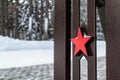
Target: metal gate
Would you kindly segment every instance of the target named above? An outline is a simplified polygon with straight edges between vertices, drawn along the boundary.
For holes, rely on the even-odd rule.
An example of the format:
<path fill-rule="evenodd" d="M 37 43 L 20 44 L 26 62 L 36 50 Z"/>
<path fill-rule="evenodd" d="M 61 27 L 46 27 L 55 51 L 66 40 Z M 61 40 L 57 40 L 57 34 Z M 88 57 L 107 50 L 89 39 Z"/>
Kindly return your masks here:
<path fill-rule="evenodd" d="M 56 12 L 55 17 L 55 49 L 55 63 L 54 70 L 55 68 L 54 79 L 57 80 L 70 80 L 71 76 L 70 77 L 71 71 L 71 60 L 70 56 L 71 52 L 70 40 L 71 36 L 74 37 L 76 36 L 77 30 L 80 25 L 80 0 L 73 0 L 73 7 L 71 7 L 71 1 L 63 0 L 59 0 L 61 1 L 56 1 Z M 94 39 L 96 38 L 96 27 L 95 29 L 96 23 L 96 13 L 95 4 L 95 0 L 89 0 L 88 3 L 88 26 L 84 26 L 86 33 L 94 37 Z M 92 54 L 92 55 L 88 57 L 86 57 L 88 61 L 88 76 L 89 80 L 96 80 L 96 47 L 96 41 L 95 39 L 93 43 L 92 41 L 92 45 L 91 43 L 90 46 Z M 73 57 L 73 80 L 80 80 L 80 60 L 83 56 L 84 55 L 79 55 L 81 56 Z M 73 10 L 72 13 L 71 15 L 71 10 Z"/>
<path fill-rule="evenodd" d="M 77 30 L 80 25 L 80 0 L 74 0 L 70 1 L 66 0 L 56 0 L 55 16 L 55 59 L 54 64 L 55 64 L 54 68 L 55 70 L 54 76 L 54 80 L 69 80 L 72 78 L 71 75 L 71 56 L 70 58 L 71 52 L 71 44 L 70 40 L 71 36 L 72 38 L 76 37 L 77 33 Z M 120 56 L 119 52 L 120 52 L 119 48 L 120 38 L 119 40 L 120 32 L 119 26 L 120 22 L 120 16 L 119 18 L 120 13 L 120 9 L 119 4 L 120 6 L 120 1 L 118 0 L 112 1 L 114 0 L 102 0 L 105 3 L 104 9 L 103 7 L 101 11 L 105 11 L 100 14 L 100 16 L 102 21 L 103 28 L 105 35 L 106 42 L 107 48 L 107 68 L 107 80 L 119 80 L 120 72 L 119 68 L 120 66 L 120 62 L 119 60 Z M 96 5 L 99 6 L 103 6 L 104 4 L 104 3 L 98 4 L 99 1 L 101 1 L 101 0 L 87 0 L 88 2 L 88 24 L 87 26 L 83 25 L 82 27 L 85 33 L 92 36 L 94 39 L 89 45 L 89 47 L 88 51 L 93 54 L 87 57 L 85 56 L 88 62 L 88 80 L 97 80 L 97 73 L 96 68 L 97 70 L 96 63 Z M 73 57 L 73 80 L 80 80 L 80 59 L 85 55 L 78 55 L 80 56 Z M 74 50 L 74 47 L 73 48 Z"/>
<path fill-rule="evenodd" d="M 120 46 L 119 44 L 120 42 L 120 37 L 119 39 L 120 33 L 120 24 L 119 26 L 120 22 L 120 8 L 119 4 L 120 6 L 120 1 L 118 0 L 112 1 L 114 0 L 106 0 L 106 11 L 105 16 L 106 20 L 105 20 L 106 22 L 105 27 L 106 39 L 107 47 L 106 45 L 107 51 L 107 58 L 106 56 L 107 60 L 107 80 L 120 80 L 119 75 L 120 77 L 120 69 L 119 71 L 120 65 L 120 59 L 119 61 L 120 57 L 120 48 L 119 50 Z"/>

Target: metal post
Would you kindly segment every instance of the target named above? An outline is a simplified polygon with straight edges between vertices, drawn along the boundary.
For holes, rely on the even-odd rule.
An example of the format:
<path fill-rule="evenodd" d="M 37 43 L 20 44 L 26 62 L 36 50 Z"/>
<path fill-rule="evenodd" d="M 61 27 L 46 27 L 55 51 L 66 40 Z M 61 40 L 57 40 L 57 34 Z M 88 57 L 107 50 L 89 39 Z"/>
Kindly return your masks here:
<path fill-rule="evenodd" d="M 88 62 L 88 80 L 97 80 L 97 76 L 96 65 L 96 9 L 95 0 L 88 0 L 88 25 L 86 26 L 81 26 L 85 29 L 84 30 L 86 33 L 87 34 L 93 37 L 94 39 L 94 41 L 89 45 L 90 47 L 88 50 L 90 55 L 87 57 L 86 58 Z M 76 37 L 78 28 L 80 25 L 80 0 L 73 0 L 73 18 L 72 33 L 72 37 Z M 80 59 L 84 56 L 82 55 L 74 57 L 73 58 L 73 80 L 78 80 L 82 79 L 80 77 Z"/>
<path fill-rule="evenodd" d="M 80 25 L 80 0 L 73 0 L 73 7 L 72 20 L 73 18 L 72 22 L 73 20 L 72 31 L 71 30 L 72 33 L 72 37 L 76 37 L 77 35 L 78 28 Z M 73 80 L 80 80 L 80 58 L 84 55 L 73 57 Z"/>
<path fill-rule="evenodd" d="M 106 52 L 107 51 L 106 55 L 107 65 L 107 80 L 120 80 L 120 68 L 119 70 L 120 66 L 120 36 L 119 38 L 120 34 L 120 0 L 106 0 L 105 6 L 106 10 L 105 16 L 106 20 L 105 19 L 106 23 L 105 21 L 106 24 L 105 28 L 106 32 L 105 31 L 106 35 L 105 33 L 106 41 L 106 50 L 107 48 Z"/>
<path fill-rule="evenodd" d="M 54 33 L 55 37 L 55 40 L 54 45 L 55 43 L 54 49 L 55 47 L 54 52 L 54 70 L 55 68 L 54 73 L 54 80 L 70 80 L 70 65 L 71 61 L 70 60 L 70 44 L 71 28 L 71 1 L 69 0 L 55 0 L 55 29 L 54 27 L 55 33 L 54 31 L 55 35 Z"/>

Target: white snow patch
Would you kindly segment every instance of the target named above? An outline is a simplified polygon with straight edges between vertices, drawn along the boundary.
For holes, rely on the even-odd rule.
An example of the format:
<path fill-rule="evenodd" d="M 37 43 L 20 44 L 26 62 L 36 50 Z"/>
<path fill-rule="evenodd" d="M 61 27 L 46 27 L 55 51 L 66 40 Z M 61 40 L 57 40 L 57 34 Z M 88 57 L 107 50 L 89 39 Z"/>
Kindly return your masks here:
<path fill-rule="evenodd" d="M 49 49 L 53 49 L 54 44 L 53 46 L 54 42 L 52 41 L 24 41 L 16 39 L 12 39 L 7 37 L 4 37 L 0 36 L 0 51 L 16 51 L 20 50 L 18 51 L 23 50 L 39 50 L 44 49 L 42 50 Z"/>
<path fill-rule="evenodd" d="M 32 17 L 29 17 L 29 32 L 31 32 L 32 28 Z"/>
<path fill-rule="evenodd" d="M 34 65 L 45 64 L 54 63 L 54 42 L 52 41 L 24 41 L 15 39 L 7 38 L 9 37 L 4 37 L 0 36 L 0 68 L 5 68 L 18 67 L 29 66 Z M 98 57 L 103 56 L 107 55 L 106 54 L 106 46 L 105 41 L 97 41 L 97 55 Z"/>
<path fill-rule="evenodd" d="M 97 41 L 97 55 L 98 57 L 102 56 L 106 56 L 106 45 L 105 41 Z"/>
<path fill-rule="evenodd" d="M 46 34 L 48 30 L 48 18 L 45 18 L 45 27 L 44 25 L 45 28 L 44 29 Z"/>
<path fill-rule="evenodd" d="M 0 36 L 0 68 L 5 68 L 18 67 L 29 66 L 33 65 L 46 64 L 53 63 L 54 56 L 53 52 L 54 54 L 54 49 L 53 47 L 54 45 L 53 41 L 24 41 L 16 39 L 8 38 L 9 37 L 4 37 Z"/>
<path fill-rule="evenodd" d="M 6 51 L 1 51 L 0 54 L 0 67 L 1 69 L 6 68 L 17 67 L 21 67 L 34 65 L 47 64 L 53 63 L 54 57 L 53 52 L 54 54 L 53 50 L 49 49 L 45 50 L 36 50 L 22 51 L 8 51 L 4 52 Z"/>

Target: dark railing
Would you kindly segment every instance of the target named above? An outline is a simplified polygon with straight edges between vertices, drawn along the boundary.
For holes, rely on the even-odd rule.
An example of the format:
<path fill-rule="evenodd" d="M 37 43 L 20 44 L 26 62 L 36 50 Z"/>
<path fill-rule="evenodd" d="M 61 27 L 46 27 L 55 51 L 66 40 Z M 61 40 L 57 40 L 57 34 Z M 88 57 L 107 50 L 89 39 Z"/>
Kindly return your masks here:
<path fill-rule="evenodd" d="M 54 9 L 54 1 L 52 0 L 29 0 L 27 4 L 23 7 L 26 9 L 20 9 L 22 8 L 24 4 L 18 2 L 18 0 L 0 0 L 0 35 L 13 37 L 16 38 L 25 39 L 27 38 L 23 36 L 28 36 L 28 39 L 32 39 L 32 34 L 32 30 L 28 29 L 31 26 L 27 23 L 31 20 L 30 19 L 34 17 L 36 22 L 37 20 L 38 22 L 37 26 L 38 26 L 36 31 L 33 30 L 35 33 L 39 32 L 38 39 L 39 40 L 46 39 L 44 40 L 48 39 L 48 35 L 49 33 L 55 33 L 54 35 L 55 46 L 54 53 L 54 61 L 55 59 L 54 68 L 54 79 L 57 80 L 69 80 L 73 78 L 73 80 L 80 80 L 80 62 L 81 58 L 85 55 L 81 54 L 80 56 L 73 57 L 73 67 L 71 65 L 71 56 L 73 52 L 71 52 L 74 47 L 74 45 L 71 50 L 71 45 L 70 38 L 74 38 L 77 34 L 77 30 L 80 25 L 80 0 L 55 0 L 55 12 Z M 82 25 L 80 26 L 84 29 L 85 33 L 93 37 L 95 39 L 89 44 L 90 48 L 87 50 L 93 54 L 87 57 L 86 55 L 85 57 L 88 62 L 88 80 L 97 80 L 97 75 L 96 68 L 97 70 L 96 61 L 96 42 L 97 38 L 96 29 L 96 7 L 98 8 L 98 12 L 100 16 L 101 23 L 103 31 L 105 36 L 107 53 L 106 52 L 106 57 L 107 67 L 106 65 L 107 71 L 107 80 L 119 80 L 120 72 L 119 68 L 120 66 L 120 60 L 119 62 L 120 56 L 120 44 L 119 46 L 120 40 L 119 38 L 120 34 L 120 26 L 120 9 L 119 4 L 120 6 L 120 1 L 118 0 L 87 0 L 88 7 L 87 8 L 88 12 L 87 14 L 88 24 L 86 25 Z M 29 14 L 25 16 L 29 16 L 25 21 L 25 25 L 20 23 L 21 16 L 18 13 L 22 14 L 22 12 L 20 13 L 19 10 L 28 10 Z M 49 18 L 48 21 L 51 24 L 47 26 L 51 28 L 47 30 L 51 30 L 52 32 L 48 32 L 44 29 L 45 25 L 44 24 L 46 19 L 42 19 L 44 18 L 48 18 L 49 12 L 50 10 L 51 14 L 55 13 L 55 21 L 54 19 L 54 15 L 52 15 L 51 20 Z M 71 68 L 73 68 L 73 72 L 72 75 L 73 77 L 71 77 Z M 37 24 L 35 23 L 36 24 L 31 24 L 33 28 Z M 46 7 L 42 4 L 46 2 Z M 53 36 L 53 34 L 49 34 L 51 35 L 49 37 Z M 41 4 L 39 8 L 39 3 Z M 53 28 L 54 28 L 54 32 L 53 32 Z"/>
<path fill-rule="evenodd" d="M 94 41 L 93 41 L 90 46 L 93 55 L 87 57 L 85 56 L 88 62 L 88 80 L 97 80 L 97 75 L 96 68 L 97 70 L 96 63 L 96 39 L 96 6 L 98 7 L 98 11 L 100 16 L 100 21 L 101 19 L 102 26 L 105 36 L 107 53 L 106 54 L 106 60 L 107 76 L 107 80 L 119 80 L 120 72 L 119 68 L 120 66 L 120 44 L 120 37 L 119 39 L 120 33 L 120 9 L 120 1 L 118 0 L 87 0 L 88 2 L 88 23 L 87 27 L 83 25 L 84 26 L 80 26 L 83 27 L 86 32 L 86 34 L 88 34 L 94 37 Z M 55 80 L 70 80 L 71 77 L 72 79 L 73 80 L 80 80 L 80 60 L 84 55 L 73 57 L 73 77 L 70 76 L 71 72 L 70 66 L 71 68 L 70 56 L 71 52 L 70 51 L 70 40 L 69 42 L 70 36 L 70 32 L 68 31 L 71 31 L 71 37 L 76 37 L 77 33 L 77 30 L 80 25 L 80 0 L 72 0 L 72 2 L 67 0 L 56 0 L 55 17 L 55 73 L 54 78 L 55 76 Z M 70 17 L 71 19 L 71 25 L 70 22 Z M 71 15 L 69 14 L 66 13 L 71 13 Z M 72 6 L 70 5 L 68 4 L 72 4 Z"/>
<path fill-rule="evenodd" d="M 59 0 L 61 1 L 56 1 L 55 16 L 55 56 L 55 72 L 54 74 L 55 80 L 70 80 L 71 77 L 70 76 L 71 69 L 70 54 L 71 54 L 70 39 L 72 37 L 76 37 L 78 28 L 80 25 L 80 0 L 73 0 L 72 5 L 74 6 L 72 7 L 71 6 L 71 1 L 63 0 Z M 96 26 L 96 11 L 95 0 L 89 0 L 88 3 L 88 26 L 86 27 L 83 25 L 82 27 L 85 29 L 86 33 L 94 37 L 94 41 L 90 46 L 92 50 L 92 55 L 88 57 L 86 57 L 88 62 L 88 79 L 91 80 L 96 80 L 97 77 L 95 76 L 97 75 L 96 68 Z M 82 54 L 81 56 L 73 57 L 73 80 L 80 80 L 80 60 L 83 56 Z M 70 15 L 71 11 L 72 8 L 72 14 L 73 15 Z M 69 34 L 72 33 L 71 35 Z"/>
<path fill-rule="evenodd" d="M 120 37 L 119 39 L 120 33 L 120 1 L 118 0 L 112 1 L 114 0 L 106 0 L 106 6 L 105 19 L 106 17 L 105 22 L 105 29 L 106 33 L 105 31 L 106 44 L 107 44 L 106 48 L 107 54 L 106 52 L 107 64 L 107 80 L 119 80 L 120 78 L 119 79 L 120 73 L 120 69 L 119 71 L 120 65 L 120 59 L 119 61 L 120 57 Z"/>

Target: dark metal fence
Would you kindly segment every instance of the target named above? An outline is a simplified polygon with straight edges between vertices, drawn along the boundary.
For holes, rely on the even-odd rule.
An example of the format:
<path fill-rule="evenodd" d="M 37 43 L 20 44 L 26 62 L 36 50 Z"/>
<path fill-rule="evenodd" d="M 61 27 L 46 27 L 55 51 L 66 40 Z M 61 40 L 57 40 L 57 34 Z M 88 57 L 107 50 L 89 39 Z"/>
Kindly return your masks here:
<path fill-rule="evenodd" d="M 83 27 L 85 29 L 86 33 L 87 34 L 92 36 L 93 38 L 94 36 L 94 42 L 92 42 L 91 46 L 90 46 L 92 50 L 91 51 L 92 55 L 91 55 L 87 57 L 86 58 L 88 62 L 88 80 L 96 80 L 96 26 L 95 28 L 96 24 L 96 11 L 95 0 L 88 0 L 88 10 L 87 8 L 88 12 L 88 18 L 87 16 L 88 20 L 88 24 L 89 25 L 85 26 L 84 25 L 80 27 Z M 72 20 L 73 18 L 72 33 L 72 37 L 75 37 L 77 34 L 77 30 L 80 25 L 80 21 L 79 17 L 80 19 L 80 13 L 79 15 L 80 11 L 80 8 L 79 10 L 80 6 L 80 0 L 74 0 L 73 3 L 73 16 Z M 73 58 L 73 80 L 80 80 L 80 59 L 84 56 L 82 55 L 74 57 Z M 89 51 L 90 53 L 90 50 Z"/>
<path fill-rule="evenodd" d="M 48 14 L 50 10 L 50 14 L 54 13 L 54 7 L 51 7 L 51 5 L 54 5 L 54 1 L 52 0 L 22 0 L 24 1 L 28 1 L 28 3 L 19 3 L 18 0 L 0 0 L 0 34 L 6 36 L 6 35 L 11 37 L 23 39 L 27 38 L 23 36 L 28 36 L 28 39 L 32 39 L 34 32 L 35 34 L 39 32 L 37 36 L 39 36 L 38 39 L 39 40 L 48 38 L 48 32 L 46 32 L 45 27 L 45 21 L 52 23 L 48 26 L 51 27 L 50 31 L 51 29 L 53 34 L 53 28 L 53 23 L 55 23 L 55 29 L 54 27 L 55 48 L 55 63 L 54 70 L 55 68 L 54 75 L 54 79 L 57 80 L 69 80 L 73 78 L 73 80 L 80 80 L 80 62 L 81 58 L 85 55 L 81 54 L 80 56 L 73 57 L 73 76 L 72 78 L 71 75 L 71 45 L 70 38 L 76 37 L 77 33 L 77 30 L 80 25 L 80 0 L 56 0 L 55 3 L 55 22 L 54 21 L 54 14 L 52 18 L 51 16 L 51 21 L 49 21 L 48 17 Z M 120 72 L 119 68 L 120 66 L 120 60 L 119 62 L 120 56 L 120 49 L 119 51 L 120 44 L 119 46 L 120 41 L 119 37 L 120 35 L 120 31 L 119 26 L 120 22 L 120 9 L 119 4 L 120 6 L 120 1 L 118 0 L 106 0 L 106 4 L 105 2 L 104 4 L 105 0 L 87 0 L 88 4 L 87 10 L 88 14 L 87 16 L 88 21 L 88 25 L 81 25 L 81 26 L 84 30 L 86 34 L 90 35 L 95 39 L 89 44 L 90 48 L 87 50 L 93 54 L 87 57 L 85 56 L 88 62 L 88 80 L 97 80 L 96 75 L 97 75 L 96 68 L 96 39 L 97 41 L 96 32 L 96 6 L 98 7 L 98 11 L 101 18 L 102 26 L 105 36 L 105 38 L 107 46 L 107 57 L 106 55 L 107 61 L 107 80 L 119 80 Z M 23 17 L 25 18 L 25 23 L 22 24 L 22 20 L 21 16 L 23 11 L 26 14 L 27 18 Z M 30 27 L 34 28 L 37 24 L 37 29 L 35 29 L 31 30 Z M 31 22 L 41 22 L 39 23 L 30 23 L 32 17 L 33 21 Z M 52 34 L 51 34 L 52 37 L 54 35 Z M 46 6 L 43 4 L 44 2 Z M 74 49 L 74 45 L 73 47 L 72 49 Z M 28 10 L 28 15 L 27 13 Z"/>
<path fill-rule="evenodd" d="M 80 26 L 80 0 L 73 0 L 73 8 L 72 8 L 71 7 L 71 1 L 63 0 L 59 0 L 61 1 L 56 1 L 55 16 L 55 49 L 55 68 L 54 79 L 57 80 L 70 80 L 71 76 L 70 75 L 71 69 L 70 65 L 71 67 L 70 57 L 71 53 L 70 40 L 71 36 L 74 37 L 76 36 L 78 27 Z M 91 80 L 96 80 L 96 74 L 97 76 L 96 69 L 96 26 L 96 11 L 95 0 L 89 0 L 88 3 L 88 26 L 83 26 L 85 25 L 81 26 L 85 29 L 86 33 L 94 37 L 94 40 L 91 45 L 91 49 L 92 55 L 88 57 L 86 57 L 88 61 L 88 79 Z M 80 59 L 84 56 L 82 55 L 74 57 L 73 58 L 73 80 L 80 80 Z M 72 14 L 72 18 L 71 15 L 71 9 L 72 9 Z M 71 33 L 72 31 L 72 35 Z"/>
<path fill-rule="evenodd" d="M 106 58 L 107 66 L 106 65 L 107 71 L 107 80 L 120 80 L 119 75 L 120 77 L 120 69 L 119 71 L 120 64 L 120 60 L 119 62 L 120 56 L 120 49 L 119 51 L 120 45 L 120 37 L 119 39 L 120 33 L 119 25 L 120 23 L 120 1 L 118 0 L 106 0 L 106 3 L 105 0 L 87 0 L 88 2 L 88 24 L 87 26 L 83 25 L 80 27 L 84 28 L 85 33 L 94 37 L 94 41 L 90 44 L 90 50 L 91 48 L 92 55 L 87 57 L 85 56 L 88 62 L 88 80 L 97 80 L 96 65 L 96 39 L 97 41 L 96 34 L 96 5 L 98 8 L 98 12 L 99 12 L 102 24 L 102 26 L 105 36 L 107 52 Z M 85 55 L 81 55 L 74 57 L 73 58 L 73 75 L 72 77 L 70 76 L 71 68 L 70 56 L 71 54 L 70 43 L 69 39 L 72 37 L 76 37 L 77 33 L 77 30 L 80 25 L 80 0 L 72 0 L 72 2 L 67 0 L 56 0 L 55 17 L 55 69 L 54 74 L 55 80 L 69 80 L 72 78 L 72 80 L 80 80 L 80 59 Z M 70 4 L 72 4 L 72 8 L 71 5 Z M 71 22 L 70 20 L 71 17 Z M 71 10 L 72 9 L 72 12 Z M 88 50 L 89 52 L 89 49 Z"/>
<path fill-rule="evenodd" d="M 106 17 L 105 23 L 106 21 L 105 28 L 106 33 L 105 31 L 106 42 L 107 46 L 106 45 L 107 51 L 106 55 L 107 61 L 107 80 L 120 80 L 120 69 L 119 71 L 120 65 L 120 59 L 119 61 L 120 57 L 120 37 L 119 39 L 120 33 L 120 24 L 119 26 L 120 22 L 120 8 L 119 4 L 120 6 L 120 1 L 118 0 L 112 1 L 114 0 L 106 0 L 106 8 L 105 19 Z"/>

